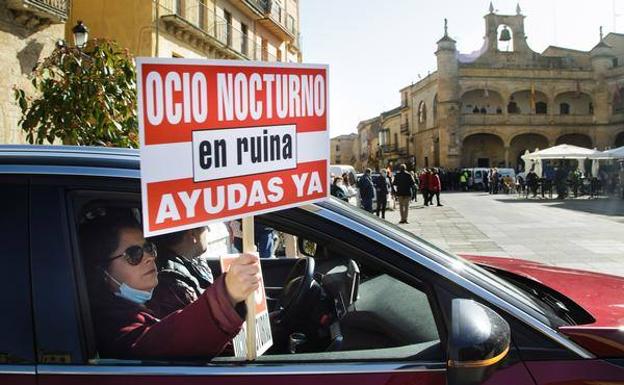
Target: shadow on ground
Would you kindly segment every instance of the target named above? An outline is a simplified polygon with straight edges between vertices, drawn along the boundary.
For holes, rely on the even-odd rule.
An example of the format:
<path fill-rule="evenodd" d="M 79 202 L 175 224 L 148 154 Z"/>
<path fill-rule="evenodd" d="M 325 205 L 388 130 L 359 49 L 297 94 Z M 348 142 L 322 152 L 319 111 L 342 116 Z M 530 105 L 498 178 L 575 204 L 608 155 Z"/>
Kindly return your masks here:
<path fill-rule="evenodd" d="M 525 203 L 540 204 L 551 207 L 555 207 L 565 209 L 615 217 L 622 217 L 620 221 L 624 222 L 624 199 L 610 198 L 587 199 L 585 198 L 560 200 L 544 198 L 546 199 L 538 198 L 529 199 L 510 197 L 496 198 L 497 201 L 505 203 Z"/>

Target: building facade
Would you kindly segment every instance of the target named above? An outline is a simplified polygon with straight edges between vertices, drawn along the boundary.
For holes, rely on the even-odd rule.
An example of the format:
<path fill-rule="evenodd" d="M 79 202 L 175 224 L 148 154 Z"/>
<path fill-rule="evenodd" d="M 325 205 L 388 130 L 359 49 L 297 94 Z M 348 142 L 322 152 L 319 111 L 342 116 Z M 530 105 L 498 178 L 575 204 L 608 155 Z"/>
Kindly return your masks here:
<path fill-rule="evenodd" d="M 73 0 L 70 18 L 66 28 L 67 39 L 72 35 L 71 29 L 80 19 L 89 27 L 91 37 L 114 39 L 123 47 L 127 47 L 134 56 L 201 58 L 293 62 L 300 62 L 302 58 L 299 40 L 299 0 Z"/>
<path fill-rule="evenodd" d="M 21 117 L 21 111 L 14 99 L 14 87 L 26 90 L 33 90 L 29 77 L 37 63 L 47 56 L 54 50 L 56 42 L 64 37 L 64 24 L 68 17 L 69 5 L 69 0 L 5 0 L 0 2 L 0 61 L 2 65 L 0 80 L 0 144 L 16 144 L 25 142 L 25 135 L 18 124 Z"/>
<path fill-rule="evenodd" d="M 415 168 L 438 166 L 450 168 L 480 166 L 522 167 L 520 156 L 527 150 L 533 151 L 564 143 L 600 149 L 624 145 L 624 34 L 611 33 L 597 40 L 597 44 L 590 52 L 551 46 L 541 53 L 534 52 L 528 45 L 524 29 L 524 16 L 518 5 L 515 15 L 498 15 L 490 5 L 490 11 L 485 17 L 485 35 L 483 48 L 468 55 L 458 53 L 455 41 L 448 34 L 446 23 L 444 35 L 437 43 L 437 70 L 418 82 L 400 90 L 401 104 L 393 113 L 399 121 L 398 125 L 381 115 L 377 118 L 361 122 L 358 128 L 362 148 L 359 158 L 360 162 L 404 162 Z"/>
<path fill-rule="evenodd" d="M 347 164 L 351 165 L 355 164 L 357 157 L 357 150 L 356 145 L 358 138 L 358 134 L 350 134 L 346 135 L 343 135 L 330 139 L 330 164 Z"/>

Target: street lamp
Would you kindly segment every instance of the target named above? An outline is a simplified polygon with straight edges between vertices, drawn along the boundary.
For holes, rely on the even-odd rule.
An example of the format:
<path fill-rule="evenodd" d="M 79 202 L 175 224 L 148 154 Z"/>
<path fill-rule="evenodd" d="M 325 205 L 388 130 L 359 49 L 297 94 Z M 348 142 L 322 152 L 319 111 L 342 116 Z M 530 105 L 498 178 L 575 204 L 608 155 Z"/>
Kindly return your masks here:
<path fill-rule="evenodd" d="M 83 48 L 86 44 L 88 39 L 88 28 L 84 25 L 82 20 L 78 20 L 77 24 L 72 28 L 72 32 L 74 37 L 74 41 L 75 45 L 79 48 Z"/>

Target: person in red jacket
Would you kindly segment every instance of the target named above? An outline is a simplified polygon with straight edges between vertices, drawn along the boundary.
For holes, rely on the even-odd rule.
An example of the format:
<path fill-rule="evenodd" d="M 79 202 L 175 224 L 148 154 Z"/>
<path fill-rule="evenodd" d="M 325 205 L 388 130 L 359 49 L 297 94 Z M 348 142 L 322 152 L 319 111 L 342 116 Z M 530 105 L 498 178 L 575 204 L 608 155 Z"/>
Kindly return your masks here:
<path fill-rule="evenodd" d="M 440 180 L 437 169 L 433 169 L 428 175 L 428 179 L 427 183 L 429 192 L 429 204 L 433 205 L 433 197 L 436 197 L 437 206 L 444 206 L 440 202 L 441 181 Z"/>
<path fill-rule="evenodd" d="M 130 359 L 176 359 L 197 358 L 208 359 L 219 354 L 238 333 L 243 323 L 245 312 L 244 299 L 259 287 L 259 262 L 255 256 L 246 254 L 237 259 L 228 272 L 216 278 L 197 300 L 161 319 L 157 318 L 150 308 L 151 295 L 158 282 L 155 260 L 157 252 L 155 246 L 144 239 L 140 226 L 132 216 L 116 214 L 99 216 L 82 224 L 79 231 L 81 251 L 87 261 L 90 299 L 95 329 L 97 347 L 100 357 Z"/>

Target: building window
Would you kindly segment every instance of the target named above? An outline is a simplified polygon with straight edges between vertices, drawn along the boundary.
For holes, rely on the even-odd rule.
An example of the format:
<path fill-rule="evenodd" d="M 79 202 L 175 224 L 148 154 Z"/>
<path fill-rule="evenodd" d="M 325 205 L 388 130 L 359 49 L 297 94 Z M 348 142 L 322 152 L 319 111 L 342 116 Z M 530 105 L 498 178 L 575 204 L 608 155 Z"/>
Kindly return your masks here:
<path fill-rule="evenodd" d="M 426 121 L 426 106 L 423 100 L 419 103 L 418 112 L 418 122 L 421 123 L 425 123 Z"/>
<path fill-rule="evenodd" d="M 184 0 L 175 0 L 175 11 L 178 16 L 184 17 Z"/>
<path fill-rule="evenodd" d="M 198 25 L 200 29 L 205 30 L 206 28 L 206 11 L 207 13 L 205 0 L 199 0 L 198 19 Z"/>
<path fill-rule="evenodd" d="M 294 35 L 298 34 L 297 33 L 296 29 L 295 20 L 293 16 L 289 14 L 288 13 L 287 20 L 287 27 L 290 32 Z"/>
<path fill-rule="evenodd" d="M 570 113 L 570 105 L 567 103 L 561 103 L 560 106 L 560 114 L 563 115 L 569 115 Z"/>
<path fill-rule="evenodd" d="M 224 16 L 226 23 L 226 42 L 227 46 L 232 46 L 232 16 L 229 12 L 224 10 Z"/>
<path fill-rule="evenodd" d="M 624 88 L 616 85 L 612 101 L 613 110 L 615 113 L 619 113 L 624 112 Z"/>
<path fill-rule="evenodd" d="M 519 114 L 520 112 L 520 110 L 516 102 L 512 100 L 508 103 L 507 108 L 507 112 L 511 114 Z"/>
<path fill-rule="evenodd" d="M 399 140 L 398 133 L 394 133 L 394 146 L 397 150 L 399 146 Z"/>
<path fill-rule="evenodd" d="M 535 104 L 535 108 L 536 114 L 546 114 L 547 112 L 547 104 L 544 102 L 538 102 Z"/>
<path fill-rule="evenodd" d="M 335 151 L 338 151 L 336 152 L 340 151 L 340 146 L 338 143 L 335 147 Z"/>
<path fill-rule="evenodd" d="M 242 36 L 241 51 L 244 55 L 249 56 L 249 44 L 248 39 L 249 41 L 248 32 L 248 28 L 246 24 L 242 23 L 241 24 Z"/>
<path fill-rule="evenodd" d="M 268 41 L 264 38 L 262 38 L 261 43 L 261 60 L 264 61 L 268 61 Z"/>
<path fill-rule="evenodd" d="M 271 17 L 276 21 L 279 23 L 282 23 L 282 10 L 281 6 L 274 1 L 272 2 L 271 11 Z"/>
<path fill-rule="evenodd" d="M 613 67 L 617 67 L 619 63 L 618 62 L 618 58 L 613 58 L 612 61 Z"/>

